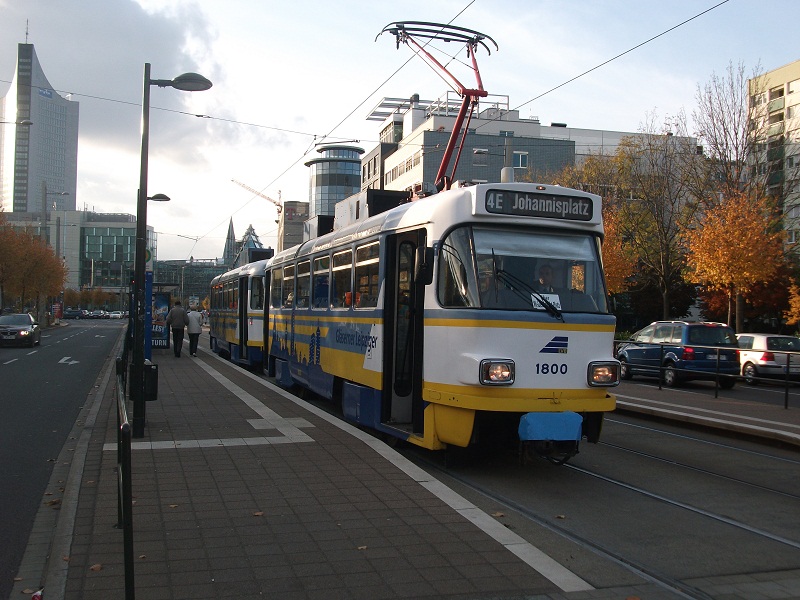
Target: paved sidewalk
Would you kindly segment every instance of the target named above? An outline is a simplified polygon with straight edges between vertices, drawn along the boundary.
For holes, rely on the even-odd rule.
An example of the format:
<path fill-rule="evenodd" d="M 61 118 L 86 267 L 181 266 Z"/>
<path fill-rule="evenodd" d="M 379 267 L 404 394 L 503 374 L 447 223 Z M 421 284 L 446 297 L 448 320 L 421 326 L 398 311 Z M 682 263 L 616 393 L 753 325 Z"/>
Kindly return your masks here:
<path fill-rule="evenodd" d="M 676 597 L 650 584 L 598 590 L 368 434 L 325 413 L 201 348 L 198 357 L 175 358 L 170 350 L 153 351 L 159 371 L 159 400 L 148 403 L 145 438 L 133 440 L 134 543 L 136 599 L 313 598 L 517 598 L 582 600 L 638 597 L 650 600 Z M 92 600 L 124 597 L 122 530 L 117 529 L 116 406 L 112 356 L 105 367 L 55 467 L 47 498 L 59 498 L 61 511 L 41 508 L 12 598 L 22 598 L 45 582 L 44 599 Z M 682 419 L 710 419 L 720 426 L 746 427 L 751 434 L 779 431 L 784 441 L 795 439 L 800 428 L 799 410 L 769 409 L 727 399 L 665 401 L 650 393 L 647 398 L 621 397 L 621 409 L 671 413 Z"/>
<path fill-rule="evenodd" d="M 266 382 L 202 350 L 197 357 L 175 358 L 170 351 L 153 351 L 159 370 L 159 398 L 148 404 L 145 438 L 133 441 L 134 542 L 136 597 L 140 599 L 205 598 L 519 598 L 556 592 L 592 591 L 591 586 L 374 438 L 314 408 Z M 123 598 L 124 578 L 121 530 L 115 529 L 117 514 L 114 377 L 91 408 L 75 447 L 65 449 L 83 468 L 72 467 L 59 521 L 59 528 L 45 573 L 45 598 L 92 599 Z M 20 580 L 11 597 L 38 587 L 25 557 Z M 73 531 L 66 531 L 72 513 Z"/>

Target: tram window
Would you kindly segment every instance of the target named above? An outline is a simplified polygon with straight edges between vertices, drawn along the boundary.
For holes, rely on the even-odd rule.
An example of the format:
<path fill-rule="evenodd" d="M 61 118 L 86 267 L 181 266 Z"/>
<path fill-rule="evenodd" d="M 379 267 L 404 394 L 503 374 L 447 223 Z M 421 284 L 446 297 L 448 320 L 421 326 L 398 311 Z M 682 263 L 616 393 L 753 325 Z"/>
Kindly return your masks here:
<path fill-rule="evenodd" d="M 338 307 L 345 308 L 352 305 L 352 289 L 351 282 L 352 260 L 352 251 L 348 250 L 333 255 L 331 302 L 334 308 Z"/>
<path fill-rule="evenodd" d="M 439 274 L 438 287 L 439 301 L 443 306 L 458 307 L 479 306 L 477 279 L 474 266 L 470 228 L 463 227 L 453 231 L 442 243 L 439 253 Z"/>
<path fill-rule="evenodd" d="M 271 282 L 270 305 L 273 308 L 279 308 L 282 304 L 282 270 L 279 268 L 273 270 L 271 274 Z"/>
<path fill-rule="evenodd" d="M 295 304 L 298 308 L 309 308 L 310 284 L 310 261 L 304 261 L 297 264 L 297 270 Z"/>
<path fill-rule="evenodd" d="M 363 308 L 372 307 L 376 307 L 378 302 L 379 282 L 379 243 L 376 242 L 356 248 L 356 260 L 355 273 L 357 297 L 356 307 Z"/>
<path fill-rule="evenodd" d="M 312 286 L 312 308 L 327 308 L 329 305 L 329 281 L 330 275 L 329 271 L 330 265 L 330 256 L 322 256 L 314 259 L 313 263 Z"/>
<path fill-rule="evenodd" d="M 283 272 L 283 281 L 282 304 L 283 307 L 292 307 L 294 302 L 294 290 L 295 270 L 294 265 L 284 267 Z"/>
<path fill-rule="evenodd" d="M 250 309 L 262 310 L 264 306 L 264 282 L 262 277 L 253 277 L 250 281 L 251 288 L 250 293 Z"/>

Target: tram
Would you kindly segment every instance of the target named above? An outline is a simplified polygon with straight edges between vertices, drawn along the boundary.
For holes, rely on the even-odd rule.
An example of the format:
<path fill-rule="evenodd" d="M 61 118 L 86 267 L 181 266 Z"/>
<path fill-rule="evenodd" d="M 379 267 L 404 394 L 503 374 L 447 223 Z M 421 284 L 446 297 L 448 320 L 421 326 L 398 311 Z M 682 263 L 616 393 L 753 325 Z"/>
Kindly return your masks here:
<path fill-rule="evenodd" d="M 577 453 L 580 440 L 598 442 L 604 413 L 615 408 L 615 399 L 608 389 L 619 384 L 619 363 L 612 356 L 615 317 L 609 313 L 601 257 L 603 231 L 600 196 L 557 186 L 521 183 L 463 185 L 372 215 L 280 253 L 266 263 L 265 274 L 269 289 L 264 347 L 266 369 L 282 387 L 299 386 L 340 404 L 346 420 L 426 448 L 467 447 L 483 440 L 511 439 L 529 443 L 539 455 L 562 461 Z M 547 289 L 538 288 L 537 275 L 550 271 Z"/>
<path fill-rule="evenodd" d="M 398 46 L 409 45 L 453 84 L 463 99 L 434 182 L 438 194 L 394 203 L 369 202 L 370 189 L 349 199 L 332 231 L 281 252 L 264 263 L 254 263 L 215 279 L 212 288 L 212 346 L 240 362 L 253 364 L 262 356 L 266 370 L 283 388 L 302 387 L 338 404 L 345 419 L 389 437 L 434 450 L 508 441 L 560 464 L 576 454 L 581 441 L 598 442 L 605 413 L 616 408 L 610 389 L 619 384 L 619 362 L 612 357 L 615 317 L 609 313 L 601 257 L 603 230 L 600 196 L 558 186 L 511 182 L 470 184 L 455 182 L 456 170 L 477 99 L 486 96 L 475 58 L 477 49 L 498 45 L 486 34 L 453 25 L 408 21 L 388 24 L 382 32 L 394 34 Z M 466 88 L 416 38 L 466 44 L 477 87 Z"/>
<path fill-rule="evenodd" d="M 235 362 L 249 368 L 261 368 L 264 362 L 265 272 L 268 260 L 259 260 L 234 269 L 212 279 L 210 294 L 211 305 L 209 321 L 210 329 L 210 347 L 216 353 L 225 355 Z"/>

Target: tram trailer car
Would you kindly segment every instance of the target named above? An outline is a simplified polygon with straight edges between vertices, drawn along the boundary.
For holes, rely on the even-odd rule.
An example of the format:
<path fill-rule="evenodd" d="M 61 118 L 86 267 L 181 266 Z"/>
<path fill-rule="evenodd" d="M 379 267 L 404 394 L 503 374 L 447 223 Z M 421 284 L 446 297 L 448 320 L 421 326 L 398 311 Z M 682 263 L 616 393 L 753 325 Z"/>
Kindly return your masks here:
<path fill-rule="evenodd" d="M 270 287 L 266 337 L 267 369 L 284 388 L 298 385 L 339 401 L 345 419 L 429 449 L 466 447 L 487 439 L 495 444 L 498 437 L 520 442 L 553 462 L 563 462 L 578 452 L 579 441 L 598 442 L 604 413 L 615 409 L 615 398 L 608 389 L 619 384 L 619 363 L 612 356 L 615 317 L 609 313 L 601 260 L 602 225 L 600 196 L 556 186 L 520 183 L 461 186 L 377 214 L 278 254 L 266 266 Z M 545 291 L 538 290 L 537 273 L 549 269 L 553 276 Z"/>
<path fill-rule="evenodd" d="M 234 269 L 216 277 L 211 281 L 210 340 L 210 349 L 216 353 L 227 356 L 232 361 L 249 368 L 259 369 L 263 366 L 264 360 L 265 272 L 268 260 L 260 260 Z"/>

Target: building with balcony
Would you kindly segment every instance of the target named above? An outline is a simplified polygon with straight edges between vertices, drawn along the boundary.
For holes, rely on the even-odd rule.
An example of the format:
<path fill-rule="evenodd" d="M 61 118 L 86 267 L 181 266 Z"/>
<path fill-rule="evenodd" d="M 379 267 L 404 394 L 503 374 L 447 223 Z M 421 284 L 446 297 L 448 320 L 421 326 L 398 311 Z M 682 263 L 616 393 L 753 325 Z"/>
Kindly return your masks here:
<path fill-rule="evenodd" d="M 569 165 L 579 164 L 592 154 L 613 154 L 624 137 L 638 135 L 634 133 L 571 128 L 564 123 L 541 124 L 537 117 L 522 118 L 518 110 L 511 110 L 508 96 L 491 95 L 481 99 L 469 124 L 463 151 L 452 179 L 479 183 L 499 180 L 503 167 L 511 167 L 516 174 L 530 174 L 533 178 L 558 171 Z M 433 193 L 436 176 L 461 103 L 461 98 L 451 91 L 436 100 L 422 100 L 415 94 L 410 99 L 384 98 L 369 114 L 366 119 L 381 122 L 379 145 L 365 155 L 361 168 L 361 189 L 407 190 L 419 194 Z M 451 175 L 456 151 L 447 166 L 446 175 Z"/>
<path fill-rule="evenodd" d="M 782 208 L 788 244 L 800 244 L 800 59 L 747 81 L 752 121 L 750 130 L 756 135 L 755 151 L 752 157 L 752 177 L 765 177 L 768 192 L 775 197 Z"/>

